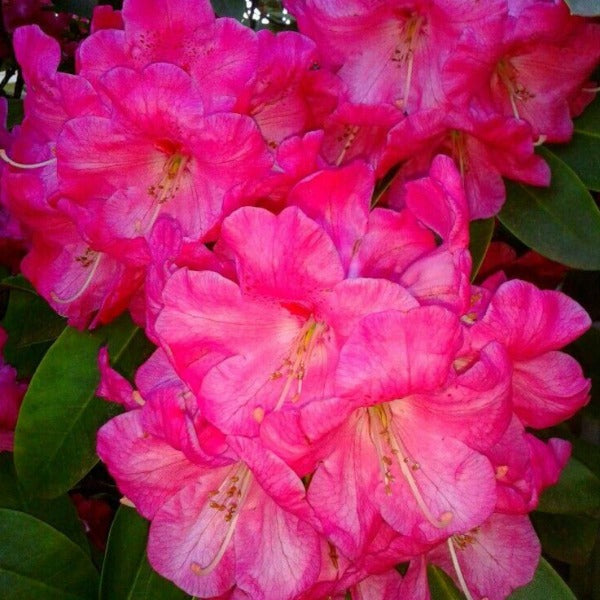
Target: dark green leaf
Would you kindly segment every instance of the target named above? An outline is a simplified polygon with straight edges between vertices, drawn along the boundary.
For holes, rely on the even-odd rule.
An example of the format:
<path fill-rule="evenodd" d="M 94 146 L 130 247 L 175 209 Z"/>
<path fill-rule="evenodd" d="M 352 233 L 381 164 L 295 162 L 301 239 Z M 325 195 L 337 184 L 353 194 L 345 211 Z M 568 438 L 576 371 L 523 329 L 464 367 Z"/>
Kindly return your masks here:
<path fill-rule="evenodd" d="M 89 552 L 89 545 L 83 530 L 83 526 L 77 515 L 74 505 L 66 495 L 50 500 L 29 497 L 18 480 L 15 472 L 11 453 L 0 453 L 0 508 L 5 508 L 27 513 L 50 525 L 68 537 L 87 553 Z"/>
<path fill-rule="evenodd" d="M 243 15 L 246 10 L 246 5 L 245 0 L 212 0 L 212 4 L 216 14 L 221 17 L 231 17 L 241 21 Z"/>
<path fill-rule="evenodd" d="M 579 460 L 591 470 L 596 476 L 600 478 L 600 446 L 581 439 L 574 439 L 570 441 L 573 445 L 573 456 Z"/>
<path fill-rule="evenodd" d="M 590 378 L 592 383 L 590 404 L 585 409 L 596 418 L 600 418 L 600 362 L 597 357 L 600 357 L 600 330 L 592 326 L 587 332 L 566 348 L 566 351 L 574 357 L 581 365 L 586 376 Z"/>
<path fill-rule="evenodd" d="M 596 98 L 586 109 L 582 116 L 574 121 L 574 134 L 569 144 L 551 145 L 548 149 L 569 165 L 577 174 L 585 185 L 592 190 L 600 191 L 600 98 Z"/>
<path fill-rule="evenodd" d="M 22 121 L 24 116 L 23 100 L 18 98 L 8 98 L 8 106 L 7 125 L 8 129 L 12 129 L 15 125 L 19 125 Z"/>
<path fill-rule="evenodd" d="M 470 232 L 470 243 L 469 248 L 472 258 L 472 263 L 471 280 L 475 278 L 480 268 L 491 241 L 495 222 L 493 218 L 485 219 L 471 221 L 469 228 Z"/>
<path fill-rule="evenodd" d="M 427 572 L 428 581 L 432 600 L 464 600 L 464 595 L 459 591 L 452 580 L 444 571 L 437 567 L 432 565 L 428 565 Z"/>
<path fill-rule="evenodd" d="M 600 212 L 587 189 L 570 167 L 552 153 L 543 148 L 539 151 L 552 169 L 552 183 L 550 188 L 533 187 L 510 181 L 506 181 L 507 193 L 507 200 L 499 216 L 501 223 L 523 242 L 543 255 L 569 266 L 585 270 L 600 270 Z"/>
<path fill-rule="evenodd" d="M 582 463 L 575 458 L 571 459 L 563 471 L 557 484 L 545 490 L 541 495 L 538 510 L 542 512 L 557 514 L 587 513 L 594 515 L 600 507 L 600 479 Z"/>
<path fill-rule="evenodd" d="M 4 350 L 5 361 L 16 368 L 19 378 L 31 378 L 43 356 L 66 326 L 66 321 L 54 312 L 48 304 L 30 288 L 29 284 L 23 277 L 16 277 L 3 281 L 3 286 L 7 287 L 10 291 L 9 301 L 7 310 L 2 321 L 2 325 L 9 335 Z"/>
<path fill-rule="evenodd" d="M 589 558 L 594 547 L 599 527 L 599 522 L 591 517 L 572 515 L 540 513 L 533 513 L 531 517 L 545 553 L 553 558 L 569 564 L 585 564 Z"/>
<path fill-rule="evenodd" d="M 179 589 L 152 570 L 146 557 L 146 546 L 148 534 L 149 524 L 132 509 L 122 505 L 118 511 L 113 522 L 109 536 L 106 554 L 103 565 L 100 587 L 100 600 L 113 600 L 117 598 L 121 600 L 184 600 L 189 597 L 186 593 Z"/>
<path fill-rule="evenodd" d="M 95 450 L 97 429 L 120 410 L 118 406 L 94 397 L 99 380 L 97 357 L 99 348 L 107 342 L 111 359 L 117 364 L 126 357 L 132 347 L 139 347 L 139 337 L 144 337 L 143 332 L 136 327 L 126 315 L 116 321 L 92 333 L 80 331 L 67 327 L 48 351 L 32 379 L 22 405 L 15 435 L 15 464 L 19 478 L 26 489 L 45 497 L 55 497 L 65 492 L 87 473 L 97 461 Z M 148 356 L 148 345 L 144 354 L 134 357 L 139 363 Z"/>
<path fill-rule="evenodd" d="M 509 596 L 508 600 L 577 600 L 569 588 L 555 570 L 550 566 L 546 560 L 542 558 L 539 564 L 532 582 L 525 586 L 518 589 Z"/>
<path fill-rule="evenodd" d="M 82 17 L 91 18 L 95 6 L 99 4 L 98 0 L 54 0 L 53 4 L 56 10 L 60 12 L 65 12 L 77 15 Z M 102 2 L 103 5 L 106 2 Z"/>
<path fill-rule="evenodd" d="M 6 509 L 0 509 L 0 597 L 4 600 L 93 600 L 97 595 L 98 575 L 91 562 L 81 548 L 55 529 L 27 514 Z"/>
<path fill-rule="evenodd" d="M 566 2 L 569 6 L 571 10 L 572 14 L 591 17 L 594 16 L 600 16 L 600 0 L 566 0 Z"/>

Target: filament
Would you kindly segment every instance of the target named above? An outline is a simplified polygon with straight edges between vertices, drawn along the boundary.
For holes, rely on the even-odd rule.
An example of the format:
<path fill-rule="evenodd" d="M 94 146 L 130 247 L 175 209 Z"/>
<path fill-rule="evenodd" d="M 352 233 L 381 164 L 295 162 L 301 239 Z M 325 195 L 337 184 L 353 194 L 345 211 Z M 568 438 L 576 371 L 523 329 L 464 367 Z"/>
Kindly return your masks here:
<path fill-rule="evenodd" d="M 455 549 L 453 541 L 451 537 L 447 539 L 447 543 L 453 566 L 460 584 L 460 586 L 467 600 L 474 600 L 474 599 L 470 592 L 461 569 Z"/>
<path fill-rule="evenodd" d="M 49 294 L 54 302 L 61 304 L 67 304 L 72 302 L 80 298 L 85 292 L 89 287 L 101 261 L 102 254 L 98 253 L 95 259 L 92 267 L 86 279 L 83 284 L 76 293 L 71 296 L 67 298 L 61 298 L 53 291 Z"/>
<path fill-rule="evenodd" d="M 31 170 L 45 167 L 56 162 L 57 158 L 53 158 L 37 163 L 33 163 L 29 164 L 17 162 L 9 157 L 4 149 L 0 149 L 0 159 L 1 159 L 8 164 L 16 168 L 28 170 Z"/>
<path fill-rule="evenodd" d="M 226 552 L 235 531 L 235 528 L 241 512 L 241 508 L 247 496 L 251 482 L 251 476 L 248 469 L 244 466 L 244 473 L 241 477 L 240 487 L 234 486 L 235 492 L 231 497 L 237 496 L 237 502 L 230 504 L 229 509 L 225 516 L 228 521 L 228 525 L 226 533 L 215 555 L 206 566 L 202 566 L 197 563 L 192 563 L 192 570 L 195 575 L 202 576 L 210 574 L 218 565 Z"/>

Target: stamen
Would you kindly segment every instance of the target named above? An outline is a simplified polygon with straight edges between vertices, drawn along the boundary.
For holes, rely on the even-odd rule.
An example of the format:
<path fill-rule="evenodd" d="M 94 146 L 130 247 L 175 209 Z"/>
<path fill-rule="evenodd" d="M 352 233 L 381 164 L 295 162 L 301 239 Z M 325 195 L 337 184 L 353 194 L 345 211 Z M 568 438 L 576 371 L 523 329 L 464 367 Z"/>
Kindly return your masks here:
<path fill-rule="evenodd" d="M 102 253 L 97 253 L 95 260 L 91 263 L 87 263 L 80 261 L 83 266 L 86 267 L 93 264 L 87 277 L 83 284 L 75 294 L 67 298 L 60 298 L 53 290 L 50 294 L 53 301 L 60 304 L 67 304 L 73 302 L 81 297 L 89 287 L 97 270 L 103 255 Z"/>
<path fill-rule="evenodd" d="M 415 50 L 415 46 L 424 20 L 422 16 L 413 16 L 407 20 L 403 28 L 404 38 L 401 42 L 401 45 L 406 47 L 397 48 L 394 54 L 393 61 L 400 63 L 400 65 L 406 63 L 406 73 L 403 90 L 403 96 L 395 101 L 396 106 L 406 114 L 412 82 Z"/>
<path fill-rule="evenodd" d="M 536 147 L 541 145 L 546 142 L 547 138 L 547 135 L 540 134 L 537 139 L 537 140 L 533 142 L 533 146 L 535 146 Z"/>
<path fill-rule="evenodd" d="M 468 169 L 464 137 L 461 131 L 454 130 L 450 133 L 451 153 L 453 157 L 458 163 L 458 164 L 461 177 L 463 180 Z"/>
<path fill-rule="evenodd" d="M 474 599 L 469 590 L 466 582 L 463 575 L 456 553 L 454 546 L 453 538 L 451 537 L 447 539 L 447 543 L 452 562 L 454 568 L 462 590 L 467 600 L 474 600 Z"/>
<path fill-rule="evenodd" d="M 56 162 L 57 158 L 53 158 L 37 163 L 26 164 L 15 161 L 9 157 L 4 149 L 0 149 L 0 159 L 1 159 L 8 164 L 16 168 L 28 170 L 31 170 L 45 167 Z"/>
<path fill-rule="evenodd" d="M 592 88 L 582 88 L 582 91 L 588 93 L 596 93 L 600 91 L 600 86 Z"/>
<path fill-rule="evenodd" d="M 391 420 L 388 406 L 384 404 L 373 407 L 373 412 L 379 419 L 383 428 L 381 432 L 390 448 L 416 502 L 419 508 L 427 520 L 435 527 L 441 529 L 447 527 L 453 518 L 453 513 L 449 511 L 443 512 L 437 519 L 433 514 L 425 502 L 412 471 L 419 471 L 420 465 L 409 458 L 406 450 L 400 438 L 394 435 L 390 430 Z M 384 461 L 388 457 L 382 456 Z"/>
<path fill-rule="evenodd" d="M 353 144 L 355 140 L 360 129 L 360 126 L 346 126 L 345 131 L 341 139 L 346 139 L 345 143 L 335 163 L 335 166 L 340 166 L 344 159 L 346 154 Z"/>
<path fill-rule="evenodd" d="M 280 370 L 287 369 L 287 378 L 279 397 L 275 410 L 280 410 L 288 396 L 294 380 L 296 381 L 296 392 L 292 398 L 292 402 L 298 401 L 302 393 L 303 381 L 307 373 L 307 370 L 317 343 L 320 339 L 320 334 L 325 330 L 326 325 L 318 322 L 311 316 L 300 331 L 294 343 L 289 357 L 284 362 L 280 369 L 271 375 L 271 379 L 277 379 L 281 377 Z M 293 357 L 293 363 L 290 357 Z"/>
<path fill-rule="evenodd" d="M 221 492 L 221 488 L 214 494 L 210 503 L 210 507 L 225 513 L 224 517 L 228 524 L 226 533 L 220 544 L 216 554 L 206 566 L 202 566 L 195 562 L 191 564 L 191 569 L 194 574 L 200 576 L 208 575 L 217 567 L 224 555 L 234 534 L 237 521 L 239 518 L 243 504 L 247 496 L 252 480 L 250 472 L 246 466 L 244 465 L 238 465 L 237 473 L 240 466 L 243 472 L 241 475 L 234 475 L 225 479 L 221 487 L 228 488 Z M 218 499 L 223 499 L 223 502 L 219 502 Z M 231 485 L 225 485 L 229 481 Z"/>

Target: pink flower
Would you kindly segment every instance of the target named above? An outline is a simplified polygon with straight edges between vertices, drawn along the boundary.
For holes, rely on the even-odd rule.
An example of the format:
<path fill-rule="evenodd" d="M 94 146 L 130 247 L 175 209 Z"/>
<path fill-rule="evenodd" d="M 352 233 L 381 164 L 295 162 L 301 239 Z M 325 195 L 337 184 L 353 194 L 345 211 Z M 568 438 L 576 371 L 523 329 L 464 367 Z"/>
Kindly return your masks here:
<path fill-rule="evenodd" d="M 160 213 L 169 214 L 179 221 L 186 238 L 198 241 L 213 229 L 224 216 L 224 196 L 237 185 L 252 178 L 259 178 L 267 172 L 271 163 L 263 141 L 254 123 L 248 117 L 227 113 L 205 115 L 196 85 L 189 75 L 174 65 L 159 63 L 146 67 L 141 73 L 126 68 L 114 68 L 100 82 L 113 110 L 111 118 L 90 116 L 69 120 L 60 134 L 57 147 L 58 168 L 62 193 L 74 202 L 93 209 L 95 218 L 85 229 L 100 248 L 110 250 L 114 238 L 125 240 L 146 236 Z"/>
<path fill-rule="evenodd" d="M 135 391 L 107 367 L 106 354 L 101 357 L 103 381 L 100 393 L 112 395 L 116 391 L 116 400 L 124 402 L 132 409 L 107 423 L 98 433 L 98 452 L 122 490 L 141 513 L 152 521 L 149 537 L 148 554 L 150 562 L 157 571 L 191 594 L 204 597 L 221 596 L 235 586 L 252 598 L 294 599 L 317 579 L 320 568 L 320 540 L 307 520 L 310 516 L 301 481 L 282 461 L 249 439 L 227 439 L 204 421 L 196 406 L 195 399 L 173 372 L 159 350 L 137 373 L 140 392 Z"/>
<path fill-rule="evenodd" d="M 491 339 L 496 339 L 505 346 L 513 364 L 512 386 L 514 411 L 524 425 L 539 428 L 548 427 L 570 417 L 588 402 L 590 382 L 583 376 L 580 365 L 572 358 L 558 350 L 579 336 L 590 326 L 590 318 L 578 304 L 560 292 L 547 290 L 541 291 L 531 284 L 516 280 L 502 284 L 493 296 L 485 315 L 470 330 L 474 346 L 479 347 Z"/>

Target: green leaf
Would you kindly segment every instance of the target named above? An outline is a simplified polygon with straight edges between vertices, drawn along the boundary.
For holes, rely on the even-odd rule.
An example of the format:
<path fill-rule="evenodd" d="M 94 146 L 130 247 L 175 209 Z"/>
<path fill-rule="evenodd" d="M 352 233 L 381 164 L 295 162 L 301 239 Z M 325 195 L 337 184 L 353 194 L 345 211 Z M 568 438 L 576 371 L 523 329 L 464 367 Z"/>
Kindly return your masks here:
<path fill-rule="evenodd" d="M 538 510 L 542 512 L 557 514 L 585 513 L 594 515 L 600 507 L 600 479 L 588 468 L 577 459 L 572 458 L 561 474 L 559 482 L 555 485 L 545 490 L 542 494 L 539 501 Z"/>
<path fill-rule="evenodd" d="M 474 280 L 480 268 L 491 241 L 494 229 L 495 222 L 493 218 L 485 219 L 471 221 L 469 228 L 470 232 L 470 243 L 469 248 L 472 258 L 472 263 L 471 280 Z"/>
<path fill-rule="evenodd" d="M 123 359 L 130 367 L 146 358 L 150 349 L 143 333 L 125 315 L 109 325 L 90 333 L 67 327 L 45 355 L 30 383 L 21 408 L 15 434 L 14 456 L 17 473 L 25 489 L 44 497 L 55 497 L 67 491 L 92 468 L 98 460 L 95 451 L 97 429 L 120 410 L 119 406 L 94 397 L 99 380 L 97 357 L 100 347 L 108 343 L 109 354 L 117 366 Z M 137 348 L 133 357 L 127 356 L 132 348 Z M 142 355 L 138 354 L 140 345 L 146 348 Z"/>
<path fill-rule="evenodd" d="M 25 491 L 17 478 L 11 453 L 0 453 L 0 508 L 5 508 L 27 513 L 50 525 L 62 533 L 82 548 L 85 552 L 89 554 L 89 546 L 76 510 L 68 496 L 64 495 L 52 500 L 48 500 L 30 497 Z"/>
<path fill-rule="evenodd" d="M 93 600 L 97 595 L 98 575 L 89 558 L 79 547 L 61 533 L 39 520 L 24 513 L 6 509 L 0 509 L 0 590 L 0 597 L 4 600 Z"/>
<path fill-rule="evenodd" d="M 551 145 L 548 149 L 571 167 L 588 188 L 600 192 L 600 96 L 588 106 L 582 116 L 574 121 L 574 134 L 569 144 Z"/>
<path fill-rule="evenodd" d="M 121 600 L 183 600 L 190 597 L 188 595 L 152 570 L 146 557 L 146 548 L 149 524 L 132 509 L 122 505 L 117 512 L 110 531 L 105 559 L 104 560 L 101 578 L 99 600 L 113 600 L 117 597 Z"/>
<path fill-rule="evenodd" d="M 241 21 L 244 13 L 246 10 L 246 5 L 245 0 L 212 0 L 213 9 L 219 17 L 231 17 Z"/>
<path fill-rule="evenodd" d="M 541 559 L 533 579 L 529 584 L 518 589 L 509 596 L 508 600 L 577 600 L 567 585 L 545 559 Z"/>
<path fill-rule="evenodd" d="M 98 0 L 54 0 L 54 6 L 56 11 L 61 12 L 65 12 L 87 18 L 91 18 L 95 7 L 99 3 Z"/>
<path fill-rule="evenodd" d="M 566 351 L 576 359 L 581 365 L 586 376 L 590 378 L 592 383 L 591 392 L 591 401 L 585 408 L 586 411 L 597 419 L 600 419 L 600 362 L 598 358 L 600 355 L 600 330 L 593 326 L 585 333 L 567 347 Z"/>
<path fill-rule="evenodd" d="M 12 129 L 15 125 L 19 125 L 23 121 L 24 113 L 23 100 L 18 98 L 8 98 L 7 128 Z"/>
<path fill-rule="evenodd" d="M 450 577 L 441 569 L 433 565 L 427 565 L 427 574 L 431 597 L 432 600 L 464 600 L 465 596 L 459 591 Z"/>
<path fill-rule="evenodd" d="M 552 169 L 552 183 L 550 188 L 538 188 L 506 180 L 507 199 L 503 208 L 498 216 L 503 225 L 528 246 L 551 259 L 571 267 L 586 270 L 600 270 L 600 212 L 585 186 L 569 166 L 548 150 L 541 148 L 540 152 Z"/>
<path fill-rule="evenodd" d="M 600 0 L 566 0 L 567 5 L 571 8 L 571 13 L 576 15 L 592 17 L 593 16 L 600 16 Z"/>
<path fill-rule="evenodd" d="M 34 291 L 23 277 L 17 276 L 3 281 L 2 285 L 10 290 L 9 300 L 7 310 L 2 321 L 2 325 L 7 332 L 8 338 L 4 348 L 4 357 L 7 363 L 15 367 L 19 378 L 31 378 L 44 355 L 66 326 L 66 321 L 54 312 L 52 308 Z"/>
<path fill-rule="evenodd" d="M 592 553 L 600 524 L 597 520 L 590 517 L 571 515 L 560 515 L 536 512 L 532 514 L 531 518 L 545 553 L 553 558 L 569 564 L 585 564 Z"/>

